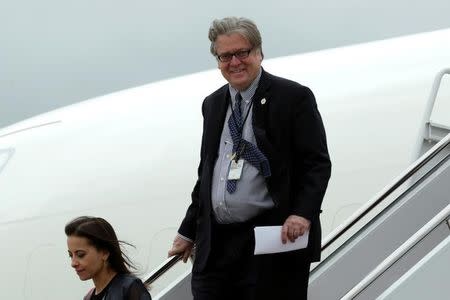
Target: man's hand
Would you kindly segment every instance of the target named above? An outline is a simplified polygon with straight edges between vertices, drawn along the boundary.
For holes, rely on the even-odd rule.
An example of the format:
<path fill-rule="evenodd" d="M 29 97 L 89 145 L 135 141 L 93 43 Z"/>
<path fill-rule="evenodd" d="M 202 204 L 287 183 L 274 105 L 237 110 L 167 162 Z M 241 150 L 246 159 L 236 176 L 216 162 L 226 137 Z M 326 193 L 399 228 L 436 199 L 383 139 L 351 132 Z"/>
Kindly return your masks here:
<path fill-rule="evenodd" d="M 168 252 L 168 257 L 170 257 L 176 255 L 182 255 L 182 261 L 186 263 L 192 252 L 192 249 L 194 244 L 193 243 L 182 238 L 178 235 L 174 239 L 172 247 Z"/>
<path fill-rule="evenodd" d="M 283 225 L 281 235 L 282 243 L 284 244 L 289 240 L 293 243 L 298 237 L 303 235 L 307 230 L 309 230 L 311 222 L 309 220 L 297 215 L 290 215 L 286 220 Z"/>

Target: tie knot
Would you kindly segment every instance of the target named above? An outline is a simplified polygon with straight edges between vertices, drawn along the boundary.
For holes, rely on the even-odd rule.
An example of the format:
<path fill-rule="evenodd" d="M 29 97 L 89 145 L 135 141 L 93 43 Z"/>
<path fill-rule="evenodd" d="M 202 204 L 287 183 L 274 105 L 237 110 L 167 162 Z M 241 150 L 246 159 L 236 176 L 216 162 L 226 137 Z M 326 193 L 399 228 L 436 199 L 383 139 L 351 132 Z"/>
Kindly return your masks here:
<path fill-rule="evenodd" d="M 234 109 L 235 107 L 235 111 L 234 113 L 241 118 L 242 113 L 241 109 L 242 97 L 240 93 L 237 93 L 235 97 L 235 104 Z"/>
<path fill-rule="evenodd" d="M 240 106 L 241 100 L 242 102 L 242 97 L 240 93 L 238 92 L 235 97 L 236 104 L 237 102 Z"/>

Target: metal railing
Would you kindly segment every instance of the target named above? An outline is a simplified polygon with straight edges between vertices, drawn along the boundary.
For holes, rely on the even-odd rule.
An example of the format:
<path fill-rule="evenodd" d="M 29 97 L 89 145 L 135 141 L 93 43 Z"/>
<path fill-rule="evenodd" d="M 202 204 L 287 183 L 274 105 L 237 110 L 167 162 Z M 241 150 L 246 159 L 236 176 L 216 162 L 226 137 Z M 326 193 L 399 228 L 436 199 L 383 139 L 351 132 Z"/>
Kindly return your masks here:
<path fill-rule="evenodd" d="M 348 292 L 342 299 L 352 299 L 361 292 L 367 287 L 377 278 L 390 267 L 396 262 L 429 233 L 440 224 L 448 220 L 450 213 L 450 205 L 449 205 L 444 209 L 417 232 L 396 250 L 380 264 L 359 283 Z"/>
<path fill-rule="evenodd" d="M 147 286 L 149 286 L 166 272 L 179 262 L 182 258 L 183 257 L 179 255 L 175 255 L 175 256 L 169 258 L 165 261 L 152 272 L 144 282 Z"/>
<path fill-rule="evenodd" d="M 392 184 L 387 186 L 379 195 L 365 205 L 349 218 L 347 221 L 337 228 L 329 235 L 325 239 L 322 245 L 322 252 L 326 249 L 334 242 L 343 235 L 356 223 L 364 217 L 370 212 L 399 187 L 408 180 L 421 168 L 450 144 L 450 133 L 448 135 L 422 156 L 413 164 L 404 171 Z"/>
<path fill-rule="evenodd" d="M 438 144 L 423 155 L 413 165 L 408 168 L 394 180 L 394 183 L 386 187 L 381 193 L 381 194 L 372 201 L 370 201 L 353 215 L 343 224 L 334 230 L 330 235 L 326 237 L 322 245 L 322 252 L 331 245 L 331 244 L 348 231 L 351 227 L 365 216 L 377 206 L 395 190 L 413 176 L 417 171 L 419 169 L 432 159 L 449 144 L 450 136 L 448 135 L 441 140 Z M 442 70 L 435 76 L 431 92 L 429 96 L 425 114 L 424 113 L 425 118 L 424 122 L 426 125 L 426 130 L 424 136 L 425 139 L 429 140 L 430 118 L 440 86 L 442 79 L 445 74 L 450 74 L 450 67 Z"/>

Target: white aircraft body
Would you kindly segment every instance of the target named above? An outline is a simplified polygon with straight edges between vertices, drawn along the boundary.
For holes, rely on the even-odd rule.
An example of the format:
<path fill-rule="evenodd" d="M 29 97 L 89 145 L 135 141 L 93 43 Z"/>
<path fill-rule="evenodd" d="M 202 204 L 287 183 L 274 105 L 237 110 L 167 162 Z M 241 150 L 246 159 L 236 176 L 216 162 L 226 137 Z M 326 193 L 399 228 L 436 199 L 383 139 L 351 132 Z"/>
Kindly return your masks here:
<path fill-rule="evenodd" d="M 141 268 L 142 274 L 148 273 L 165 259 L 175 233 L 190 201 L 190 193 L 195 182 L 202 126 L 201 105 L 203 98 L 225 83 L 218 69 L 141 86 L 92 99 L 32 118 L 0 130 L 0 220 L 1 298 L 22 300 L 37 299 L 81 299 L 93 282 L 80 282 L 70 265 L 63 226 L 72 218 L 82 215 L 102 216 L 111 222 L 117 231 L 119 238 L 135 245 L 137 249 L 127 248 L 128 252 Z M 332 176 L 324 202 L 322 216 L 324 236 L 393 179 L 419 155 L 428 96 L 435 76 L 442 69 L 450 66 L 450 29 L 263 61 L 263 66 L 268 72 L 294 80 L 310 87 L 316 96 L 326 129 L 333 167 Z M 445 113 L 433 112 L 436 118 L 448 118 L 450 110 Z M 150 292 L 155 296 L 158 291 L 158 285 Z"/>

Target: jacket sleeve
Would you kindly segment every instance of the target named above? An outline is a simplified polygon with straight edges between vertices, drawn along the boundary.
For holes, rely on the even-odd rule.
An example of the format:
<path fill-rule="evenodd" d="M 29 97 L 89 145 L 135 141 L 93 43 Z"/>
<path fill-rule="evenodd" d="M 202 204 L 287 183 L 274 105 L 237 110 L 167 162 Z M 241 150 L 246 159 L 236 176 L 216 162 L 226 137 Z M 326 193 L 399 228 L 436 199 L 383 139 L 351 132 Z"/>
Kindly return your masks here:
<path fill-rule="evenodd" d="M 206 122 L 205 117 L 205 100 L 202 105 L 203 125 L 203 131 L 201 144 L 200 161 L 197 172 L 198 173 L 198 177 L 192 192 L 191 195 L 191 203 L 188 208 L 185 216 L 179 228 L 178 233 L 185 237 L 195 241 L 197 219 L 198 215 L 199 208 L 200 188 L 202 172 L 203 165 L 205 157 L 205 126 Z"/>
<path fill-rule="evenodd" d="M 294 128 L 294 157 L 295 168 L 294 172 L 295 190 L 294 202 L 292 207 L 294 214 L 302 216 L 310 220 L 319 215 L 322 202 L 328 183 L 331 173 L 331 163 L 328 152 L 325 131 L 321 116 L 318 110 L 315 98 L 312 92 L 309 88 L 301 86 L 300 94 L 296 100 L 293 109 L 294 114 L 293 118 Z"/>

